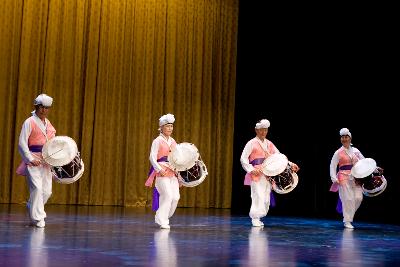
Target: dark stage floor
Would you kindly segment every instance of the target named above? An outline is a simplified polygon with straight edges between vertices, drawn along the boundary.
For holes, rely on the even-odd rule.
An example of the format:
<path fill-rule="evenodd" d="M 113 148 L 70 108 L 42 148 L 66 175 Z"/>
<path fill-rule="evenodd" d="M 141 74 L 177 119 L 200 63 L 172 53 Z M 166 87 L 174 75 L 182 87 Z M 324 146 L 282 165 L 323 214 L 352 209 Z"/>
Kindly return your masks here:
<path fill-rule="evenodd" d="M 36 266 L 40 267 L 61 266 L 183 266 L 345 266 L 353 267 L 360 266 L 400 266 L 400 226 L 379 224 L 355 223 L 356 230 L 343 230 L 341 221 L 279 217 L 264 217 L 265 228 L 252 228 L 248 217 L 242 216 L 231 216 L 229 210 L 204 209 L 188 209 L 180 208 L 172 218 L 170 230 L 161 230 L 154 224 L 152 211 L 138 208 L 48 205 L 46 209 L 48 215 L 46 228 L 37 228 L 28 226 L 25 207 L 21 205 L 0 205 L 0 266 Z"/>

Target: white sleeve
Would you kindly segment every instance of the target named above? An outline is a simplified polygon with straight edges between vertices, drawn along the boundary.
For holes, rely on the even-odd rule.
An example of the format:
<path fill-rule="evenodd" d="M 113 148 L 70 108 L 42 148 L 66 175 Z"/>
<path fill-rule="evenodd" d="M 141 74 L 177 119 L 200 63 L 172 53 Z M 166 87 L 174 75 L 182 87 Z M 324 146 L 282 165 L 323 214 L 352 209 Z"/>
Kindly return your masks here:
<path fill-rule="evenodd" d="M 152 144 L 149 158 L 150 162 L 151 163 L 153 167 L 156 171 L 157 172 L 161 171 L 162 169 L 161 165 L 157 162 L 157 158 L 159 147 L 159 142 L 158 138 L 157 138 L 153 140 Z"/>
<path fill-rule="evenodd" d="M 251 153 L 253 148 L 252 146 L 252 142 L 250 141 L 249 141 L 244 148 L 240 159 L 241 163 L 242 166 L 244 170 L 248 173 L 254 170 L 254 168 L 249 162 L 249 157 Z"/>
<path fill-rule="evenodd" d="M 32 130 L 31 127 L 30 120 L 28 119 L 23 123 L 19 138 L 18 149 L 21 156 L 23 158 L 24 162 L 28 163 L 34 160 L 35 159 L 30 150 L 29 151 L 28 140 Z"/>
<path fill-rule="evenodd" d="M 332 182 L 338 181 L 337 180 L 337 174 L 336 172 L 337 166 L 339 162 L 339 158 L 338 153 L 339 155 L 338 151 L 336 151 L 333 156 L 331 160 L 330 167 L 330 175 Z"/>

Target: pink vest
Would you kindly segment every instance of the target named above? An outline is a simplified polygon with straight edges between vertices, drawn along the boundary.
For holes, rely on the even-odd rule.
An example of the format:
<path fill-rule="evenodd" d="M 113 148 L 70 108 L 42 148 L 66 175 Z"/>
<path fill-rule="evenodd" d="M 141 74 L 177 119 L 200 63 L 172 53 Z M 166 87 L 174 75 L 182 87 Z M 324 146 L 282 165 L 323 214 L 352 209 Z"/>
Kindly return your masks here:
<path fill-rule="evenodd" d="M 55 136 L 56 131 L 52 124 L 51 124 L 49 120 L 46 119 L 47 124 L 46 125 L 46 132 L 47 138 L 46 140 L 46 137 L 39 127 L 36 123 L 34 118 L 30 116 L 31 133 L 28 139 L 28 146 L 38 145 L 39 146 L 43 146 L 46 142 Z M 27 174 L 27 164 L 30 164 L 23 161 L 22 161 L 18 167 L 17 168 L 16 173 L 19 175 L 26 176 Z M 41 152 L 30 152 L 38 157 L 42 158 Z"/>
<path fill-rule="evenodd" d="M 339 158 L 339 162 L 338 164 L 339 168 L 346 165 L 353 165 L 359 160 L 358 156 L 354 153 L 351 157 L 347 154 L 344 147 L 341 147 L 339 150 L 339 155 L 338 153 Z M 351 170 L 339 170 L 337 174 L 337 178 L 338 178 L 340 184 L 344 183 L 347 179 L 348 180 L 351 173 Z"/>
<path fill-rule="evenodd" d="M 340 167 L 347 165 L 351 165 L 353 166 L 359 159 L 359 155 L 356 155 L 359 153 L 354 153 L 351 157 L 347 154 L 344 147 L 341 147 L 338 152 L 339 162 L 338 161 L 339 170 L 337 174 L 337 176 L 339 183 L 332 183 L 330 190 L 332 192 L 337 192 L 339 189 L 339 185 L 343 185 L 344 184 L 348 181 L 351 174 L 351 169 L 349 170 L 340 170 Z"/>
<path fill-rule="evenodd" d="M 46 132 L 47 138 L 46 140 L 46 137 L 41 130 L 34 120 L 32 116 L 30 119 L 30 123 L 32 131 L 28 139 L 28 144 L 29 146 L 36 145 L 42 145 L 42 146 L 49 140 L 55 136 L 56 130 L 48 120 L 46 120 L 47 123 L 46 128 Z"/>
<path fill-rule="evenodd" d="M 256 139 L 254 138 L 252 141 L 252 145 L 253 149 L 250 155 L 249 156 L 249 162 L 251 163 L 253 160 L 262 158 L 266 158 L 271 154 L 277 153 L 276 152 L 276 148 L 272 142 L 268 140 L 266 140 L 268 145 L 268 151 L 264 151 L 262 147 Z M 259 176 L 252 175 L 251 173 L 246 173 L 244 181 L 244 185 L 250 185 L 252 180 L 258 182 L 260 178 L 260 174 Z M 261 169 L 261 164 L 257 164 L 252 166 L 257 169 Z"/>
<path fill-rule="evenodd" d="M 147 179 L 145 183 L 145 186 L 151 187 L 153 183 L 155 177 L 164 178 L 172 177 L 176 176 L 175 172 L 171 169 L 167 161 L 159 161 L 159 164 L 165 167 L 166 175 L 164 176 L 158 176 L 158 172 L 155 171 L 153 167 L 152 167 L 150 171 Z M 169 154 L 172 149 L 176 146 L 176 142 L 172 140 L 171 148 L 162 137 L 157 137 L 161 139 L 161 142 L 159 142 L 159 148 L 157 156 L 158 161 L 159 160 L 164 157 L 168 157 Z"/>

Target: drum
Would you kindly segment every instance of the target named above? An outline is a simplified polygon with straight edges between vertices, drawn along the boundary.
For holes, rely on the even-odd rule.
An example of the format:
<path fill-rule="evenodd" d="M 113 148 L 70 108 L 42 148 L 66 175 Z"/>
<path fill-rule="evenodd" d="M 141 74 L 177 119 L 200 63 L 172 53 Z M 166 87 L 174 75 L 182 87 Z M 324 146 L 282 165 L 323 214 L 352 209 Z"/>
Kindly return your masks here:
<path fill-rule="evenodd" d="M 44 160 L 50 167 L 55 181 L 64 184 L 70 184 L 76 181 L 83 175 L 84 169 L 84 164 L 81 158 L 76 144 L 74 140 L 67 136 L 56 136 L 48 141 L 42 148 L 42 155 Z"/>
<path fill-rule="evenodd" d="M 297 186 L 298 182 L 298 175 L 290 169 L 291 167 L 287 158 L 284 154 L 276 153 L 278 154 L 273 154 L 264 160 L 262 170 L 265 175 L 268 176 L 272 184 L 272 189 L 277 193 L 281 194 L 285 194 L 290 192 Z"/>
<path fill-rule="evenodd" d="M 376 162 L 371 158 L 365 158 L 358 161 L 352 168 L 351 173 L 354 178 L 355 182 L 362 187 L 364 196 L 373 197 L 378 195 L 382 193 L 386 189 L 387 185 L 387 181 L 380 171 L 378 172 Z"/>
<path fill-rule="evenodd" d="M 197 148 L 194 144 L 184 142 L 176 145 L 172 150 L 168 156 L 168 160 L 169 164 L 174 171 L 177 172 L 177 177 L 180 183 L 184 186 L 189 187 L 193 187 L 198 185 L 203 182 L 208 174 L 207 169 L 204 163 L 201 159 L 200 154 Z"/>

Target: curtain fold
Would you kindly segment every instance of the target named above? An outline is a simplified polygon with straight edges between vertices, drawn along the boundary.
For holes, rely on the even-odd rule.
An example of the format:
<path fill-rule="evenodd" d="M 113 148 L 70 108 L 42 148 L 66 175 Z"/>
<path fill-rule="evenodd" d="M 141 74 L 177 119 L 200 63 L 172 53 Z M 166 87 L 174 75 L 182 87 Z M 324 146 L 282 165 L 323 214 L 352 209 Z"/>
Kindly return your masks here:
<path fill-rule="evenodd" d="M 101 0 L 51 0 L 6 0 L 0 2 L 0 8 L 5 12 L 0 21 L 0 78 L 0 91 L 6 102 L 0 109 L 3 115 L 0 124 L 1 138 L 0 203 L 22 203 L 26 201 L 28 194 L 24 178 L 16 175 L 15 170 L 21 159 L 17 151 L 19 133 L 23 122 L 33 109 L 33 99 L 42 92 L 52 96 L 54 100 L 49 119 L 57 130 L 57 135 L 68 135 L 76 141 L 85 165 L 85 173 L 81 179 L 70 185 L 54 184 L 50 203 L 61 204 L 151 206 L 151 190 L 145 187 L 144 183 L 150 164 L 148 159 L 151 142 L 158 134 L 158 118 L 165 113 L 173 113 L 176 118 L 173 137 L 179 142 L 190 142 L 196 144 L 210 174 L 202 184 L 194 188 L 182 188 L 179 206 L 229 208 L 231 203 L 232 167 L 234 116 L 234 98 L 236 74 L 236 53 L 238 6 L 238 0 L 213 1 L 185 0 Z"/>

